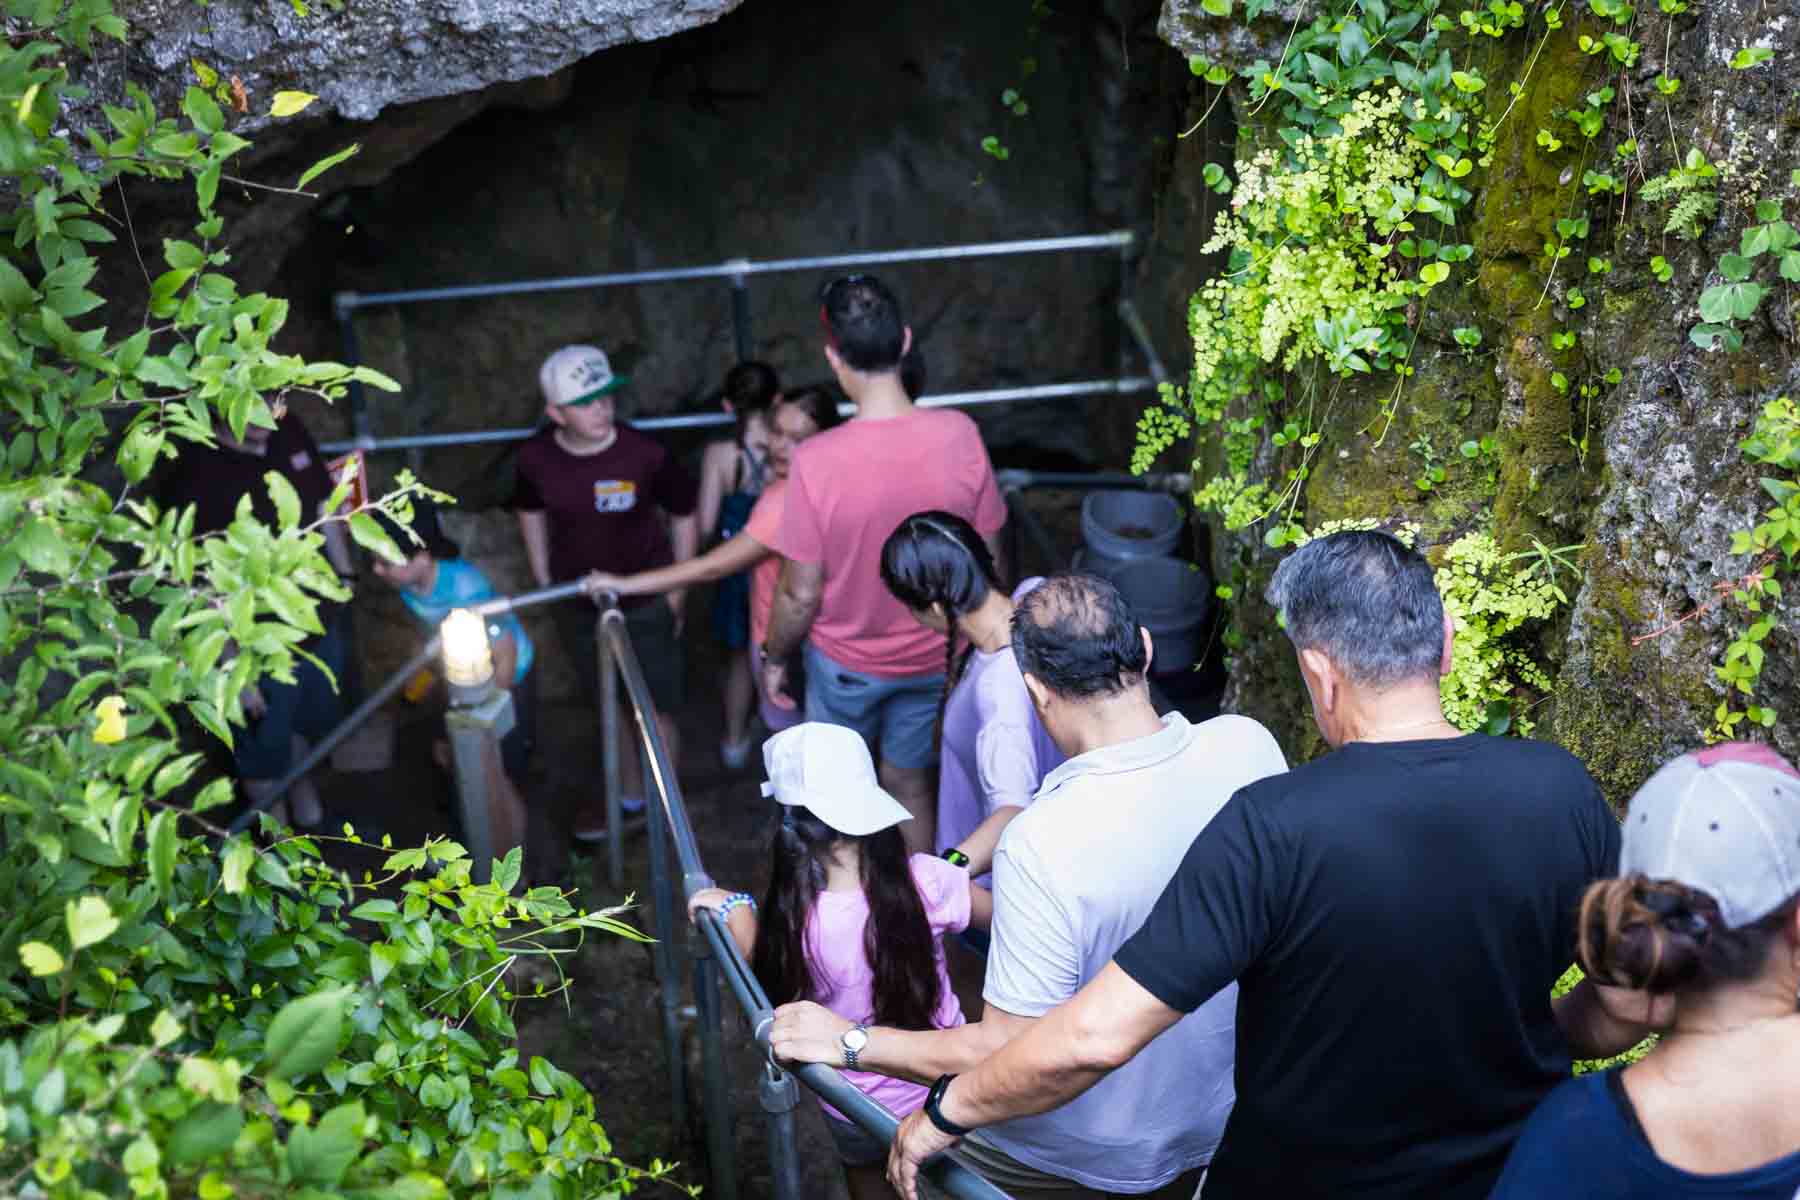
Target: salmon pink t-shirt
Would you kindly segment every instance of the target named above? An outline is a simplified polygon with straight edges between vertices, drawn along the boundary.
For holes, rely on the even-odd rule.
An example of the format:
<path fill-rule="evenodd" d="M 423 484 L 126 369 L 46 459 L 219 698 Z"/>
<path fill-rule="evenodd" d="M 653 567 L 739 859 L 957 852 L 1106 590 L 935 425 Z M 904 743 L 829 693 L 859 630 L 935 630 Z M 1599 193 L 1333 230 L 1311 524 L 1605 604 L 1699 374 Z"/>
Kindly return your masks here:
<path fill-rule="evenodd" d="M 885 679 L 937 673 L 943 670 L 944 636 L 921 626 L 885 588 L 878 570 L 884 540 L 908 517 L 923 510 L 944 510 L 963 518 L 986 537 L 1003 528 L 1007 514 L 976 424 L 964 412 L 920 408 L 894 419 L 857 419 L 812 437 L 795 450 L 777 549 L 788 560 L 824 566 L 825 582 L 821 608 L 808 636 L 815 648 L 838 665 Z"/>
<path fill-rule="evenodd" d="M 864 892 L 858 891 L 820 891 L 808 918 L 804 941 L 806 959 L 815 990 L 814 999 L 823 1007 L 852 1022 L 873 1023 L 873 971 L 865 952 L 865 932 L 870 910 Z M 967 871 L 930 855 L 914 854 L 909 864 L 933 937 L 940 1000 L 932 1021 L 936 1028 L 952 1028 L 964 1024 L 963 1012 L 949 981 L 942 943 L 944 934 L 965 930 L 970 920 L 970 885 Z M 844 1071 L 851 1084 L 901 1117 L 921 1107 L 928 1089 L 918 1084 L 870 1072 Z M 826 1104 L 824 1109 L 836 1119 L 848 1120 Z"/>
<path fill-rule="evenodd" d="M 760 646 L 766 641 L 775 595 L 783 564 L 782 556 L 772 552 L 750 569 L 750 605 L 751 645 Z M 773 477 L 765 486 L 753 508 L 744 528 L 746 534 L 764 546 L 774 549 L 779 541 L 787 480 Z"/>

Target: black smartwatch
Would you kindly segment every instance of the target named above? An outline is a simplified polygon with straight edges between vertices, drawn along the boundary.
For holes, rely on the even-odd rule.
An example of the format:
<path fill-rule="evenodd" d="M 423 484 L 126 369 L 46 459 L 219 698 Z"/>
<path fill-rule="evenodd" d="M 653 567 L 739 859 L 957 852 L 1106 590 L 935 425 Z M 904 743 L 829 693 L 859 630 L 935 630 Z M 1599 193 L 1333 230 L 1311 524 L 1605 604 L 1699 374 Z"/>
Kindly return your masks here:
<path fill-rule="evenodd" d="M 958 849 L 953 847 L 942 852 L 941 857 L 952 865 L 958 867 L 967 868 L 971 861 L 968 856 Z"/>
<path fill-rule="evenodd" d="M 959 1138 L 964 1137 L 973 1132 L 972 1127 L 965 1127 L 950 1120 L 942 1113 L 940 1104 L 949 1084 L 956 1076 L 952 1074 L 943 1074 L 935 1081 L 929 1090 L 923 1107 L 926 1117 L 941 1131 L 950 1136 Z"/>

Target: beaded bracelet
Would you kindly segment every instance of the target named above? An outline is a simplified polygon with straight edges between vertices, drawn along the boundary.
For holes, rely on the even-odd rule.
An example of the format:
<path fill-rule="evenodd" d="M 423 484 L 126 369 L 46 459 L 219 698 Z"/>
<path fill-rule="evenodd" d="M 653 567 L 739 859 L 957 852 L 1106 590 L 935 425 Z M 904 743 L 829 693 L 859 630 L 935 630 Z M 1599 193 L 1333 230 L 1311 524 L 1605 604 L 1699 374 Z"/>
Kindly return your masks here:
<path fill-rule="evenodd" d="M 754 913 L 756 906 L 754 898 L 747 893 L 737 892 L 726 897 L 720 904 L 716 910 L 717 915 L 721 921 L 726 920 L 735 908 L 746 906 Z"/>

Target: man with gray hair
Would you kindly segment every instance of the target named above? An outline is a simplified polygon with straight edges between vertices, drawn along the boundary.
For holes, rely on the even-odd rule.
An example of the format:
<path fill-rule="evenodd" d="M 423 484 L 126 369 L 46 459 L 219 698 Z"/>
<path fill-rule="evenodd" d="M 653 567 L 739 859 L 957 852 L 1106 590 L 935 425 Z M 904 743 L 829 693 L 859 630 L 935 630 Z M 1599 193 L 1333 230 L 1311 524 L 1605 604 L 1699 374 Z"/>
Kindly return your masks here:
<path fill-rule="evenodd" d="M 1478 1200 L 1488 1194 L 1528 1113 L 1570 1069 L 1571 1052 L 1598 1057 L 1623 1051 L 1644 1033 L 1642 998 L 1584 984 L 1553 1004 L 1550 989 L 1573 959 L 1576 905 L 1588 882 L 1616 871 L 1618 823 L 1577 759 L 1550 743 L 1463 734 L 1444 720 L 1437 681 L 1450 665 L 1454 633 L 1424 557 L 1383 532 L 1351 531 L 1312 540 L 1277 568 L 1268 598 L 1282 614 L 1320 730 L 1333 753 L 1243 787 L 1199 834 L 1145 923 L 1089 985 L 975 1070 L 933 1090 L 934 1102 L 903 1124 L 890 1159 L 890 1179 L 911 1199 L 919 1163 L 973 1128 L 1062 1105 L 1141 1052 L 1156 1055 L 1160 1033 L 1235 979 L 1239 984 L 1237 1102 L 1204 1187 L 1205 1199 L 1355 1197 Z"/>
<path fill-rule="evenodd" d="M 1101 971 L 1156 904 L 1189 843 L 1240 787 L 1286 769 L 1270 732 L 1248 717 L 1226 715 L 1193 725 L 1177 713 L 1158 715 L 1147 684 L 1153 643 L 1113 584 L 1091 574 L 1054 575 L 1020 599 L 1011 623 L 1011 644 L 1038 717 L 1067 760 L 1044 778 L 1034 800 L 1005 830 L 994 858 L 994 917 L 980 1020 L 948 1029 L 920 1031 L 859 1027 L 812 1004 L 788 1004 L 777 1011 L 770 1046 L 784 1059 L 849 1065 L 929 1083 L 975 1066 L 1068 1000 Z M 1089 1093 L 1053 1112 L 994 1125 L 963 1147 L 968 1164 L 1017 1200 L 1190 1199 L 1219 1142 L 1231 1106 L 1235 992 L 1227 981 L 1145 1054 Z"/>

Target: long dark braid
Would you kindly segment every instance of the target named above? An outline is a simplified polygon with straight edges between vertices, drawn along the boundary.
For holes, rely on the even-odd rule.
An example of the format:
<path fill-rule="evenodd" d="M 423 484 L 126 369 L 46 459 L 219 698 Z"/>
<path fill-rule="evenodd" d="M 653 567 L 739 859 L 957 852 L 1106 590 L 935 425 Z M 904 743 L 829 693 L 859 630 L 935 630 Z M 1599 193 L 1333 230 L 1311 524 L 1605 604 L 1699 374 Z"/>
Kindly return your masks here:
<path fill-rule="evenodd" d="M 934 739 L 940 742 L 947 703 L 959 674 L 957 656 L 957 619 L 981 606 L 990 592 L 1001 588 L 995 563 L 983 539 L 965 519 L 939 509 L 914 514 L 902 522 L 883 544 L 880 570 L 886 588 L 904 605 L 918 613 L 940 608 L 948 620 L 944 683 L 939 702 Z"/>

